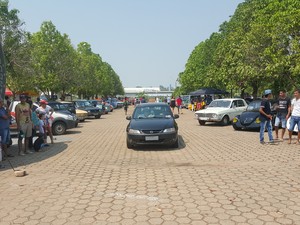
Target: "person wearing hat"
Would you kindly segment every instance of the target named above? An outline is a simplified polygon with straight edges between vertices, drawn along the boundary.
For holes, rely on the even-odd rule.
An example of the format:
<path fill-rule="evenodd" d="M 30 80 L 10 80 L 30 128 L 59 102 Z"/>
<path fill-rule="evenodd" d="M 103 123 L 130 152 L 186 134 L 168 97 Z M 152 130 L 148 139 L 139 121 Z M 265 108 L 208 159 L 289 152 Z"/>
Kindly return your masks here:
<path fill-rule="evenodd" d="M 40 100 L 40 105 L 36 110 L 37 114 L 41 114 L 41 113 L 45 114 L 45 118 L 44 122 L 46 129 L 47 132 L 51 140 L 51 144 L 55 143 L 53 142 L 52 125 L 52 115 L 54 111 L 52 107 L 48 105 L 47 106 L 48 102 L 45 100 Z"/>
<path fill-rule="evenodd" d="M 17 104 L 15 108 L 16 117 L 17 129 L 19 134 L 18 141 L 19 155 L 23 155 L 29 153 L 34 153 L 30 151 L 27 151 L 30 136 L 31 138 L 32 133 L 32 129 L 33 125 L 31 119 L 31 110 L 30 106 L 26 101 L 27 99 L 25 95 L 20 95 L 20 103 Z M 22 145 L 22 140 L 24 136 L 24 149 Z"/>
<path fill-rule="evenodd" d="M 259 108 L 260 116 L 260 142 L 261 144 L 265 144 L 264 140 L 264 136 L 265 128 L 267 128 L 269 140 L 269 141 L 272 145 L 274 142 L 272 131 L 272 123 L 271 105 L 270 100 L 272 97 L 272 91 L 269 89 L 264 91 L 264 97 L 261 103 L 260 110 Z"/>

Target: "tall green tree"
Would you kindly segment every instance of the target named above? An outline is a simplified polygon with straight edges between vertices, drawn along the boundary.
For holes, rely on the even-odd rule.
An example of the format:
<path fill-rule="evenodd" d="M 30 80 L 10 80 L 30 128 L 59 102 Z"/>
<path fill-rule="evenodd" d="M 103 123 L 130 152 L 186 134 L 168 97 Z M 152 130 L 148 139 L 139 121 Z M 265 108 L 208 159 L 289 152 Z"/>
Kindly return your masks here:
<path fill-rule="evenodd" d="M 73 75 L 76 70 L 75 63 L 76 62 L 75 58 L 76 56 L 75 51 L 71 44 L 70 40 L 66 34 L 63 35 L 59 32 L 51 21 L 47 21 L 42 23 L 40 30 L 30 36 L 30 42 L 32 47 L 31 52 L 32 64 L 31 64 L 34 69 L 34 73 L 35 77 L 34 83 L 40 90 L 49 95 L 51 93 L 56 93 L 60 91 L 64 92 L 70 90 L 73 84 L 74 79 Z"/>
<path fill-rule="evenodd" d="M 28 42 L 28 33 L 23 30 L 24 23 L 19 19 L 18 15 L 19 11 L 17 9 L 13 9 L 9 10 L 9 5 L 7 0 L 0 0 L 0 33 L 4 51 L 4 56 L 6 64 L 6 85 L 14 92 L 22 90 L 26 90 L 31 89 L 32 85 L 30 81 L 32 72 L 31 68 L 29 64 L 30 60 L 30 56 L 28 53 L 30 46 Z"/>

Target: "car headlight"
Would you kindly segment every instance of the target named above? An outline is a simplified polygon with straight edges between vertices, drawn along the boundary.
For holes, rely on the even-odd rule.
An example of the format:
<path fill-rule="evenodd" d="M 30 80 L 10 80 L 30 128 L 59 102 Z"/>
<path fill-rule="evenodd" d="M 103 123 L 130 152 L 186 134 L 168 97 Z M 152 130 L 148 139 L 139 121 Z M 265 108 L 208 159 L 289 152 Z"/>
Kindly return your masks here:
<path fill-rule="evenodd" d="M 233 122 L 234 123 L 238 122 L 238 118 L 236 117 L 234 117 Z"/>
<path fill-rule="evenodd" d="M 176 132 L 175 128 L 166 128 L 168 129 L 164 129 L 163 132 L 164 133 Z"/>
<path fill-rule="evenodd" d="M 217 114 L 212 114 L 213 119 L 214 118 L 217 118 L 221 116 Z"/>
<path fill-rule="evenodd" d="M 71 115 L 67 115 L 67 119 L 69 120 L 73 120 L 73 116 Z"/>
<path fill-rule="evenodd" d="M 255 123 L 259 123 L 258 124 L 261 122 L 258 116 L 255 121 Z"/>
<path fill-rule="evenodd" d="M 139 130 L 129 129 L 128 133 L 131 134 L 140 134 L 140 131 Z"/>
<path fill-rule="evenodd" d="M 91 110 L 87 110 L 88 113 L 91 113 Z"/>

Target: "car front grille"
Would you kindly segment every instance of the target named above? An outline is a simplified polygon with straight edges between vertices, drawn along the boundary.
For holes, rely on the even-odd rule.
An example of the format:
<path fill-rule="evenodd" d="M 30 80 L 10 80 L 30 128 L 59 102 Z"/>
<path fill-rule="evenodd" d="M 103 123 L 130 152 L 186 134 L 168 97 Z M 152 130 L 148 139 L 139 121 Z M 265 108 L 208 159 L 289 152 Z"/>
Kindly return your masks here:
<path fill-rule="evenodd" d="M 161 130 L 142 130 L 141 129 L 142 133 L 147 134 L 155 134 L 160 133 L 163 131 Z"/>
<path fill-rule="evenodd" d="M 91 109 L 90 112 L 93 113 L 97 113 L 101 110 L 97 109 Z"/>
<path fill-rule="evenodd" d="M 197 113 L 198 117 L 206 117 L 211 118 L 213 114 L 211 113 L 198 113 L 198 115 Z"/>

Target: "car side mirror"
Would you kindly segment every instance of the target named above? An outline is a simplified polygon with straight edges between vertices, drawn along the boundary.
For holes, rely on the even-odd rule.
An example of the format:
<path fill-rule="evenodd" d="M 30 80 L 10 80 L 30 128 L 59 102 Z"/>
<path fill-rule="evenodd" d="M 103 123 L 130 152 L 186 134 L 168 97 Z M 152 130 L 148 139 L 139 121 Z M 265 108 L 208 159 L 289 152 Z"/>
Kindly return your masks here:
<path fill-rule="evenodd" d="M 174 119 L 180 118 L 179 117 L 179 115 L 178 114 L 174 114 Z"/>
<path fill-rule="evenodd" d="M 126 116 L 126 120 L 131 120 L 133 118 L 130 116 Z"/>

